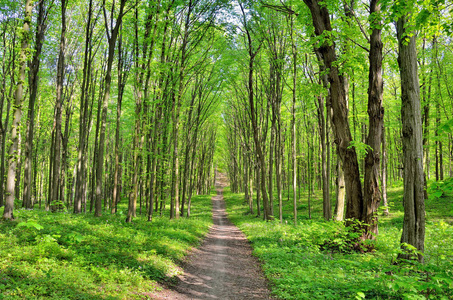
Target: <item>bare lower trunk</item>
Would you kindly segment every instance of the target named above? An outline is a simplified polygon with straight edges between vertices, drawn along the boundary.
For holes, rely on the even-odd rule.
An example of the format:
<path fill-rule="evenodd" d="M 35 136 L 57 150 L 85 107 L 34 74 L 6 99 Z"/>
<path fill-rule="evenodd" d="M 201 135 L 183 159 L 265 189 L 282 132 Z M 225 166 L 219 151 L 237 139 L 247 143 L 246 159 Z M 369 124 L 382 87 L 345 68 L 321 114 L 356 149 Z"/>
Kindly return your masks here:
<path fill-rule="evenodd" d="M 99 146 L 97 150 L 96 188 L 96 195 L 95 216 L 97 217 L 101 216 L 102 210 L 102 192 L 103 170 L 105 141 L 105 137 L 107 117 L 108 106 L 110 98 L 112 65 L 113 65 L 116 43 L 122 21 L 124 7 L 126 3 L 126 0 L 121 0 L 117 19 L 114 28 L 109 29 L 107 19 L 105 21 L 108 40 L 108 56 L 106 73 L 105 78 L 105 88 L 103 98 L 102 107 L 101 124 L 99 140 Z M 104 8 L 104 17 L 106 18 L 105 6 Z"/>
<path fill-rule="evenodd" d="M 389 215 L 389 211 L 387 193 L 387 153 L 385 135 L 385 126 L 382 131 L 382 159 L 381 170 L 382 178 L 381 176 L 382 188 L 382 199 L 384 207 L 383 216 L 388 216 Z"/>
<path fill-rule="evenodd" d="M 344 172 L 341 160 L 338 156 L 337 159 L 337 165 L 336 163 L 337 171 L 337 187 L 336 185 L 337 190 L 336 197 L 337 201 L 335 211 L 335 220 L 338 221 L 343 221 L 344 217 L 345 199 L 345 193 L 346 193 L 345 189 Z"/>
<path fill-rule="evenodd" d="M 10 137 L 11 143 L 9 149 L 8 164 L 5 199 L 5 206 L 3 214 L 3 219 L 14 219 L 13 213 L 14 207 L 16 174 L 17 152 L 19 146 L 18 139 L 19 129 L 22 116 L 22 107 L 24 100 L 24 87 L 27 63 L 28 58 L 27 53 L 29 45 L 30 31 L 30 26 L 32 14 L 32 9 L 33 5 L 31 0 L 27 0 L 25 6 L 25 13 L 22 31 L 21 52 L 20 50 L 19 80 L 16 89 L 14 103 L 13 120 L 11 126 Z M 0 197 L 4 197 L 1 194 Z"/>
<path fill-rule="evenodd" d="M 402 15 L 397 22 L 397 32 L 399 51 L 398 61 L 401 75 L 402 123 L 404 165 L 404 194 L 403 198 L 404 210 L 404 215 L 403 230 L 401 238 L 402 248 L 407 252 L 399 256 L 401 258 L 410 258 L 417 257 L 420 262 L 423 262 L 424 243 L 425 235 L 425 208 L 423 186 L 424 188 L 423 163 L 423 148 L 422 135 L 421 112 L 417 67 L 416 36 L 414 32 L 406 32 L 407 28 L 408 16 Z M 415 254 L 404 245 L 409 244 L 416 248 L 419 253 Z"/>
<path fill-rule="evenodd" d="M 46 29 L 47 20 L 46 13 L 46 1 L 43 0 L 39 2 L 37 25 L 36 30 L 36 39 L 33 57 L 29 73 L 29 84 L 30 94 L 28 111 L 27 130 L 25 150 L 24 171 L 24 185 L 23 200 L 25 208 L 30 209 L 33 207 L 32 196 L 32 187 L 33 183 L 32 172 L 34 132 L 35 106 L 35 101 L 37 96 L 38 86 L 38 74 L 40 66 L 40 57 L 44 40 L 44 36 Z"/>
<path fill-rule="evenodd" d="M 383 98 L 382 61 L 382 51 L 383 45 L 381 39 L 381 23 L 376 21 L 372 23 L 373 30 L 370 39 L 370 50 L 369 59 L 370 63 L 369 72 L 368 104 L 369 126 L 369 131 L 367 139 L 367 144 L 369 148 L 365 158 L 364 193 L 364 208 L 362 220 L 366 225 L 363 239 L 375 239 L 378 233 L 378 228 L 377 211 L 382 197 L 379 185 L 380 173 L 381 144 L 383 127 L 384 109 L 382 105 Z M 370 14 L 380 14 L 380 5 L 377 0 L 370 0 Z"/>
<path fill-rule="evenodd" d="M 66 8 L 67 4 L 66 0 L 61 1 L 62 24 L 60 42 L 60 46 L 57 70 L 57 84 L 56 91 L 55 114 L 55 124 L 54 155 L 52 184 L 51 201 L 59 201 L 60 199 L 61 169 L 61 138 L 62 112 L 63 90 L 64 73 L 65 53 L 66 37 L 65 39 L 66 29 Z"/>

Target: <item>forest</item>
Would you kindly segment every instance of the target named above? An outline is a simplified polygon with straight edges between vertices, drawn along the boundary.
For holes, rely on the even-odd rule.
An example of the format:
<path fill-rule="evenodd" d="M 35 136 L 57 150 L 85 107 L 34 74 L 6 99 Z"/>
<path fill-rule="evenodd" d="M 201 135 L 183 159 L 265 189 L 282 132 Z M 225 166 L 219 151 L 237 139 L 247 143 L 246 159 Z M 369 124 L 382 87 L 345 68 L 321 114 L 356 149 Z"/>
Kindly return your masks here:
<path fill-rule="evenodd" d="M 0 299 L 147 299 L 147 293 L 174 281 L 188 252 L 202 242 L 212 224 L 211 197 L 216 194 L 215 184 L 221 173 L 229 179 L 224 193 L 229 219 L 245 233 L 270 283 L 272 294 L 278 299 L 453 299 L 453 87 L 453 2 L 446 0 L 302 0 L 232 0 L 0 0 L 0 239 Z"/>

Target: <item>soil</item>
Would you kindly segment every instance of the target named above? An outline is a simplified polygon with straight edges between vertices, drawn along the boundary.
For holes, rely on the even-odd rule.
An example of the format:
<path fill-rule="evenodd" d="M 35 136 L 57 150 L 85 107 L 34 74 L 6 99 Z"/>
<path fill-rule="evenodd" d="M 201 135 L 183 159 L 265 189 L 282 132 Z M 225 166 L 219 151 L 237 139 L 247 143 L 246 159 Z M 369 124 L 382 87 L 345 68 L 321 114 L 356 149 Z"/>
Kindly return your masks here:
<path fill-rule="evenodd" d="M 176 300 L 185 299 L 237 299 L 273 299 L 270 295 L 267 282 L 256 257 L 252 256 L 251 246 L 242 232 L 228 220 L 225 210 L 225 204 L 222 193 L 226 178 L 220 174 L 217 184 L 217 195 L 212 198 L 213 208 L 213 225 L 201 246 L 190 254 L 184 266 L 184 273 L 180 276 L 177 284 L 170 289 L 166 288 L 155 294 L 151 295 L 151 299 L 161 300 L 166 299 Z"/>

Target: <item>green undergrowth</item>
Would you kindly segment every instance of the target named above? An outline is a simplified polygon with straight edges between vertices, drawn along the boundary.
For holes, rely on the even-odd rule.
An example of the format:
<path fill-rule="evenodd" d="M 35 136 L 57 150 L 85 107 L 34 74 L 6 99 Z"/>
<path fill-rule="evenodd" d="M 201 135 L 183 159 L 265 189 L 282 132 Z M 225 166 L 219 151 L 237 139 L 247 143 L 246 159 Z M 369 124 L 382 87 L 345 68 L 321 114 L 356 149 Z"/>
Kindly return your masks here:
<path fill-rule="evenodd" d="M 137 216 L 132 223 L 125 223 L 125 208 L 121 208 L 118 214 L 112 215 L 106 212 L 99 218 L 95 218 L 90 214 L 53 213 L 40 210 L 29 211 L 20 209 L 15 211 L 16 220 L 0 222 L 0 299 L 149 299 L 146 295 L 156 290 L 158 282 L 172 282 L 181 270 L 178 266 L 191 248 L 198 245 L 207 232 L 212 222 L 211 205 L 210 196 L 196 196 L 192 201 L 192 214 L 190 219 L 169 220 L 167 216 L 154 218 L 152 222 L 147 222 L 145 216 Z"/>
<path fill-rule="evenodd" d="M 425 265 L 410 261 L 394 264 L 400 249 L 399 241 L 401 236 L 403 217 L 401 210 L 402 189 L 395 188 L 389 195 L 391 216 L 380 218 L 379 237 L 369 246 L 374 252 L 362 254 L 351 250 L 349 243 L 355 236 L 340 222 L 329 222 L 323 221 L 320 210 L 322 204 L 319 196 L 313 200 L 313 219 L 308 219 L 307 212 L 306 197 L 298 205 L 299 222 L 297 227 L 293 226 L 290 202 L 285 201 L 284 221 L 282 225 L 277 221 L 264 222 L 254 214 L 248 214 L 243 194 L 233 194 L 226 188 L 224 196 L 227 203 L 227 209 L 230 219 L 244 232 L 254 248 L 254 253 L 262 262 L 264 271 L 271 284 L 274 295 L 281 299 L 453 299 L 453 226 L 446 221 L 452 216 L 450 209 L 439 210 L 437 206 L 447 208 L 452 206 L 452 198 L 447 196 L 426 201 L 427 217 Z M 336 247 L 324 247 L 333 243 Z"/>

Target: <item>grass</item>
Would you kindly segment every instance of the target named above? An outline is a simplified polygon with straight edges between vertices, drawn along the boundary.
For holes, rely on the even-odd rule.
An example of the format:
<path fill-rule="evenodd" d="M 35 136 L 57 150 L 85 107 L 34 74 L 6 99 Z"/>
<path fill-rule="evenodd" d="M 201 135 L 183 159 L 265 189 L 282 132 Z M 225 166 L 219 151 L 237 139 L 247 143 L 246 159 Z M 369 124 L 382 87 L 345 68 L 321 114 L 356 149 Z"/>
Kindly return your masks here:
<path fill-rule="evenodd" d="M 425 264 L 410 262 L 393 264 L 400 250 L 399 242 L 403 223 L 402 188 L 393 188 L 389 190 L 390 215 L 386 217 L 380 216 L 379 235 L 373 246 L 376 250 L 370 253 L 361 254 L 350 250 L 350 242 L 354 235 L 341 222 L 327 222 L 322 219 L 322 202 L 320 193 L 316 193 L 312 200 L 312 219 L 308 219 L 307 202 L 307 195 L 303 194 L 298 205 L 298 226 L 293 226 L 291 201 L 284 200 L 284 221 L 282 225 L 277 221 L 265 222 L 253 215 L 248 214 L 243 194 L 233 194 L 226 188 L 225 195 L 229 217 L 246 235 L 251 242 L 256 256 L 261 260 L 266 276 L 271 281 L 273 294 L 281 299 L 453 299 L 453 227 L 451 222 L 453 214 L 453 199 L 451 190 L 445 189 L 440 197 L 432 197 L 426 201 L 427 220 L 425 250 Z M 330 245 L 334 244 L 335 248 L 326 248 L 325 244 Z M 431 188 L 430 195 L 436 190 Z"/>
<path fill-rule="evenodd" d="M 126 208 L 120 208 L 118 214 L 112 215 L 105 211 L 101 218 L 95 218 L 90 214 L 53 213 L 40 210 L 29 211 L 21 209 L 15 211 L 16 220 L 0 222 L 0 299 L 148 299 L 147 294 L 158 289 L 157 282 L 172 282 L 177 274 L 181 272 L 179 265 L 191 248 L 197 246 L 212 224 L 210 195 L 194 197 L 191 219 L 168 220 L 168 216 L 154 218 L 152 222 L 147 222 L 145 216 L 137 216 L 132 223 L 125 223 Z"/>

